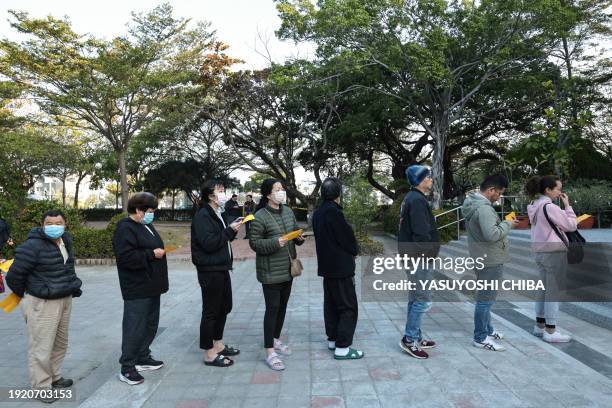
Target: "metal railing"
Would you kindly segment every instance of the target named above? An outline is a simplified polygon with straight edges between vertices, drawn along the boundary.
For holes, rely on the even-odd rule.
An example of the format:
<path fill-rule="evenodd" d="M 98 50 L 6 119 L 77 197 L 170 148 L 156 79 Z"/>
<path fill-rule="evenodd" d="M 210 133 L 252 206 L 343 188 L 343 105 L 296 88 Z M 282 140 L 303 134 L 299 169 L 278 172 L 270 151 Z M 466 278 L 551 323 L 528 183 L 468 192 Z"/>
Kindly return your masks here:
<path fill-rule="evenodd" d="M 456 216 L 456 220 L 446 224 L 437 228 L 437 230 L 441 230 L 447 227 L 454 225 L 456 225 L 457 231 L 457 239 L 459 239 L 460 235 L 460 223 L 465 220 L 465 218 L 461 218 L 461 206 L 459 206 L 452 209 L 446 211 L 439 214 L 435 215 L 436 223 L 438 219 L 438 217 L 455 212 Z"/>

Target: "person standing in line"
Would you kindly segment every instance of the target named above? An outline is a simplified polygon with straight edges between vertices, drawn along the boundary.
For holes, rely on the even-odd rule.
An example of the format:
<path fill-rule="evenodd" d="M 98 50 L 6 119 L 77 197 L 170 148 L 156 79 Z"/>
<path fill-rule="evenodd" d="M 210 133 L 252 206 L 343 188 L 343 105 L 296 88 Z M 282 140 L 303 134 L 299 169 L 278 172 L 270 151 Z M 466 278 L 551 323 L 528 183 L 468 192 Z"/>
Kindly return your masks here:
<path fill-rule="evenodd" d="M 294 245 L 301 245 L 304 241 L 303 235 L 289 241 L 282 236 L 299 228 L 293 210 L 286 205 L 287 197 L 280 181 L 273 179 L 265 179 L 261 186 L 261 199 L 256 210 L 250 233 L 250 246 L 256 253 L 256 261 L 257 279 L 262 285 L 266 308 L 264 319 L 264 347 L 266 351 L 266 362 L 270 368 L 277 371 L 284 370 L 285 366 L 279 355 L 287 356 L 291 354 L 289 346 L 280 341 L 280 336 L 285 318 L 287 306 L 291 292 L 293 278 L 291 274 L 291 260 L 298 256 Z"/>
<path fill-rule="evenodd" d="M 23 299 L 22 305 L 28 333 L 28 356 L 30 379 L 32 388 L 47 391 L 60 388 L 67 388 L 73 386 L 73 380 L 62 377 L 60 371 L 68 346 L 69 323 L 71 314 L 73 297 L 79 297 L 82 293 L 81 289 L 82 283 L 75 273 L 75 260 L 71 236 L 65 232 L 66 223 L 64 213 L 55 210 L 44 213 L 41 227 L 32 228 L 25 242 L 16 249 L 14 261 L 6 276 L 6 283 L 16 296 Z M 42 394 L 36 398 L 43 402 L 51 403 L 59 399 L 51 395 Z"/>
<path fill-rule="evenodd" d="M 152 357 L 150 347 L 158 331 L 160 312 L 160 297 L 169 289 L 167 260 L 163 240 L 153 225 L 155 209 L 159 206 L 157 198 L 149 192 L 141 192 L 133 195 L 128 201 L 128 216 L 117 223 L 112 242 L 117 264 L 120 285 L 124 306 L 122 326 L 122 353 L 119 361 L 121 365 L 119 380 L 130 385 L 136 385 L 144 382 L 144 378 L 139 372 L 162 369 L 164 363 Z"/>
<path fill-rule="evenodd" d="M 238 218 L 239 210 L 238 196 L 236 194 L 232 194 L 231 198 L 227 201 L 223 202 L 224 208 L 225 223 L 228 225 L 234 222 Z"/>
<path fill-rule="evenodd" d="M 245 217 L 251 214 L 254 214 L 256 205 L 251 194 L 246 195 L 246 200 L 243 207 L 243 216 Z M 248 239 L 249 238 L 250 226 L 250 222 L 247 222 L 245 228 L 245 235 L 244 239 Z"/>
<path fill-rule="evenodd" d="M 232 292 L 230 272 L 233 267 L 233 255 L 230 241 L 234 240 L 241 226 L 241 218 L 237 219 L 227 227 L 222 216 L 221 197 L 225 194 L 224 185 L 220 181 L 212 180 L 205 183 L 201 192 L 201 208 L 195 216 L 191 228 L 191 238 L 192 260 L 197 270 L 202 297 L 202 314 L 200 326 L 200 348 L 205 351 L 204 360 L 205 365 L 217 367 L 229 367 L 235 362 L 228 357 L 234 356 L 240 353 L 238 349 L 224 344 L 223 337 L 227 316 L 232 311 Z"/>
<path fill-rule="evenodd" d="M 336 178 L 329 177 L 322 183 L 321 192 L 323 203 L 313 214 L 313 227 L 315 238 L 319 276 L 323 277 L 324 301 L 324 318 L 329 350 L 334 350 L 334 358 L 340 360 L 361 359 L 364 355 L 363 351 L 351 348 L 358 317 L 358 304 L 355 286 L 355 259 L 358 254 L 358 244 L 352 228 L 346 220 L 340 205 L 340 199 L 342 192 L 342 183 Z"/>
<path fill-rule="evenodd" d="M 436 257 L 439 251 L 439 238 L 436 226 L 436 221 L 426 197 L 431 193 L 433 183 L 429 168 L 419 165 L 412 165 L 407 168 L 406 175 L 411 187 L 401 206 L 398 240 L 398 248 L 400 253 L 415 257 Z M 419 282 L 430 281 L 433 276 L 433 271 L 425 265 L 413 271 L 408 271 L 410 278 L 416 285 L 416 289 L 409 292 L 409 299 L 407 307 L 407 321 L 404 335 L 399 344 L 402 349 L 411 356 L 418 359 L 425 359 L 429 357 L 428 353 L 423 349 L 430 349 L 436 346 L 434 341 L 422 338 L 421 323 L 423 315 L 431 308 L 431 291 L 422 288 Z"/>
<path fill-rule="evenodd" d="M 473 259 L 483 258 L 484 268 L 476 270 L 477 280 L 486 282 L 501 281 L 504 263 L 510 262 L 508 234 L 518 221 L 502 221 L 492 205 L 501 197 L 508 185 L 506 177 L 502 175 L 492 175 L 486 177 L 480 186 L 480 191 L 469 193 L 462 206 L 462 212 L 465 218 L 467 233 L 469 254 Z M 505 347 L 497 343 L 496 340 L 502 340 L 505 336 L 499 331 L 495 330 L 491 322 L 491 310 L 497 295 L 497 290 L 482 290 L 476 292 L 476 301 L 474 313 L 474 326 L 473 345 L 478 348 L 494 351 L 504 351 Z"/>
<path fill-rule="evenodd" d="M 553 226 L 561 233 L 576 231 L 577 227 L 576 216 L 570 204 L 568 196 L 562 192 L 562 184 L 559 178 L 552 175 L 546 176 L 533 176 L 527 182 L 525 188 L 527 193 L 533 200 L 527 207 L 528 214 L 531 225 L 532 248 L 535 254 L 536 263 L 542 280 L 546 289 L 535 304 L 536 322 L 533 333 L 548 343 L 562 343 L 571 341 L 571 336 L 559 332 L 556 327 L 559 307 L 559 302 L 554 300 L 559 291 L 558 282 L 559 277 L 565 276 L 568 265 L 567 254 L 567 246 L 565 240 L 556 233 Z M 563 205 L 563 210 L 552 201 L 560 198 Z"/>

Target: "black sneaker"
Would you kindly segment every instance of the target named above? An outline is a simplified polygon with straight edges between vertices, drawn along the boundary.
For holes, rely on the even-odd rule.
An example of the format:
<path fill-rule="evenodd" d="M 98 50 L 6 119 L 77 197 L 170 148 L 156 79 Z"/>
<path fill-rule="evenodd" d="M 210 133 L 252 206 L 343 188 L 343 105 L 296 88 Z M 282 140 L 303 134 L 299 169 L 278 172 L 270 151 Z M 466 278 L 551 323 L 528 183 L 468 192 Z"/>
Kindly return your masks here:
<path fill-rule="evenodd" d="M 156 360 L 151 357 L 153 356 L 149 356 L 146 360 L 139 362 L 135 367 L 137 371 L 148 371 L 157 370 L 163 367 L 164 365 L 165 364 L 161 361 Z"/>
<path fill-rule="evenodd" d="M 124 382 L 130 385 L 136 385 L 140 384 L 144 382 L 144 378 L 139 374 L 135 367 L 130 367 L 125 369 L 122 368 L 121 372 L 119 376 L 120 381 Z"/>
<path fill-rule="evenodd" d="M 73 380 L 71 379 L 66 379 L 62 377 L 61 378 L 54 382 L 52 382 L 52 387 L 55 388 L 68 388 L 72 386 L 73 384 Z"/>

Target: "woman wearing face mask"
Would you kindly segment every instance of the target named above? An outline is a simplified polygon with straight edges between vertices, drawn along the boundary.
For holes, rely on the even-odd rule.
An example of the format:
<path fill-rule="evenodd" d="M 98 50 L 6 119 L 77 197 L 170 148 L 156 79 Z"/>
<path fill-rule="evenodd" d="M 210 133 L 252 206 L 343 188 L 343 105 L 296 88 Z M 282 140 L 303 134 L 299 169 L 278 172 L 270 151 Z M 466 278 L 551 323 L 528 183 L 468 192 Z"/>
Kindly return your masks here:
<path fill-rule="evenodd" d="M 233 256 L 230 242 L 234 240 L 241 225 L 242 218 L 237 219 L 227 227 L 222 215 L 223 207 L 227 199 L 223 184 L 215 180 L 205 182 L 201 192 L 201 208 L 194 218 L 191 228 L 191 238 L 192 260 L 197 269 L 199 282 L 202 294 L 202 314 L 200 328 L 200 348 L 204 350 L 204 363 L 209 366 L 220 367 L 229 367 L 235 362 L 227 357 L 237 355 L 241 352 L 236 348 L 224 344 L 223 336 L 226 319 L 232 308 L 232 294 L 231 281 L 229 272 L 233 266 Z"/>
<path fill-rule="evenodd" d="M 558 177 L 550 175 L 541 177 L 535 176 L 529 179 L 525 187 L 526 192 L 534 199 L 527 207 L 531 228 L 532 247 L 535 253 L 535 259 L 546 291 L 535 304 L 536 322 L 534 329 L 534 335 L 541 337 L 547 342 L 569 342 L 571 337 L 556 330 L 556 320 L 559 308 L 558 301 L 553 300 L 559 288 L 557 284 L 558 278 L 564 276 L 568 265 L 567 256 L 567 246 L 556 233 L 551 225 L 555 225 L 560 234 L 577 230 L 576 216 L 570 205 L 567 195 L 561 192 L 562 184 Z M 560 198 L 563 205 L 563 209 L 552 202 Z"/>
<path fill-rule="evenodd" d="M 283 325 L 292 285 L 292 277 L 290 271 L 292 258 L 297 257 L 295 245 L 301 245 L 304 241 L 303 235 L 291 241 L 286 240 L 280 237 L 299 228 L 293 212 L 286 204 L 286 194 L 279 180 L 273 179 L 266 179 L 261 186 L 261 199 L 256 209 L 255 218 L 250 228 L 250 246 L 256 253 L 256 262 L 257 278 L 262 284 L 266 307 L 264 319 L 264 345 L 267 355 L 266 362 L 272 370 L 283 370 L 285 367 L 279 355 L 291 355 L 291 349 L 279 339 Z"/>
<path fill-rule="evenodd" d="M 118 222 L 113 238 L 113 247 L 116 258 L 120 284 L 124 305 L 122 332 L 122 347 L 120 380 L 130 385 L 140 384 L 145 380 L 139 373 L 143 371 L 161 369 L 165 363 L 152 358 L 150 347 L 158 330 L 160 307 L 160 296 L 168 291 L 168 270 L 163 241 L 153 225 L 154 211 L 158 205 L 158 200 L 153 194 L 146 192 L 134 194 L 128 201 L 128 216 Z"/>

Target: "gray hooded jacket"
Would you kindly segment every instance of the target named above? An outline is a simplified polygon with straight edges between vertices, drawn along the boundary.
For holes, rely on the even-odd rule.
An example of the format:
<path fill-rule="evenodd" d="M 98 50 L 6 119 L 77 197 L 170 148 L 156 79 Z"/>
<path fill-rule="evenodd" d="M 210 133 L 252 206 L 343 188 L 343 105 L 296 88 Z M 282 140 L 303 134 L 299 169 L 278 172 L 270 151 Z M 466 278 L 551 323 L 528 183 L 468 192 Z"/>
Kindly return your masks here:
<path fill-rule="evenodd" d="M 488 199 L 478 192 L 470 192 L 462 205 L 462 212 L 465 218 L 468 237 L 468 245 L 470 256 L 474 258 L 483 257 L 485 265 L 499 265 L 510 261 L 508 235 L 511 229 L 510 222 L 506 221 L 502 221 Z"/>

